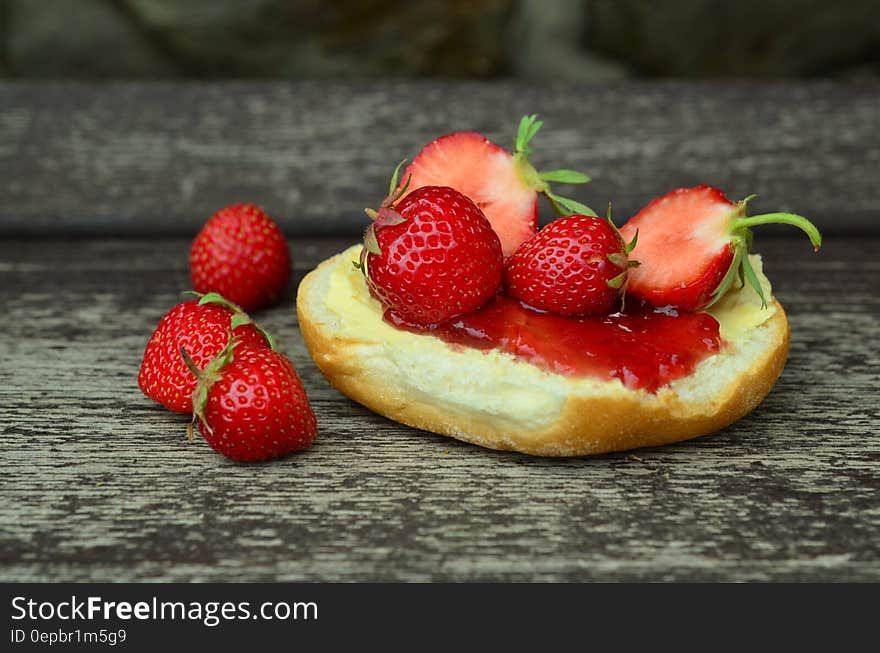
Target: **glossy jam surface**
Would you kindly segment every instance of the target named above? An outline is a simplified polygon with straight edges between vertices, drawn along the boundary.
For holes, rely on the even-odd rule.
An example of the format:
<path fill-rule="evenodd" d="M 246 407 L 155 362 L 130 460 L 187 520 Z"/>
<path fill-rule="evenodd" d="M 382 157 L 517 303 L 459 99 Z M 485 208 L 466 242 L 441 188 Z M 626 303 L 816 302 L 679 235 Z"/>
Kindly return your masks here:
<path fill-rule="evenodd" d="M 722 344 L 718 322 L 710 315 L 703 313 L 678 313 L 645 307 L 629 308 L 622 314 L 578 318 L 557 316 L 528 309 L 512 299 L 500 295 L 480 309 L 430 330 L 430 334 L 452 344 L 483 349 L 499 349 L 546 370 L 563 375 L 592 377 L 604 381 L 617 378 L 628 388 L 654 391 L 673 380 L 689 375 L 701 361 L 720 350 Z M 398 328 L 413 330 L 397 322 L 386 311 L 386 319 Z"/>

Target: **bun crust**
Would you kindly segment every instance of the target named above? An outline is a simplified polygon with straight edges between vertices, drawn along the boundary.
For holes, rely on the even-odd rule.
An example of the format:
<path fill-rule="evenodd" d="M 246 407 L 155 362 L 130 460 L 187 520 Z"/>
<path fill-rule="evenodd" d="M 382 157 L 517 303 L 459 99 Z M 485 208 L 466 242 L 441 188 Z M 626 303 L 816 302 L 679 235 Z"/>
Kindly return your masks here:
<path fill-rule="evenodd" d="M 377 336 L 371 328 L 347 329 L 345 317 L 333 311 L 327 302 L 335 267 L 350 264 L 354 248 L 324 261 L 305 277 L 298 290 L 297 313 L 305 343 L 315 363 L 336 389 L 372 410 L 397 422 L 493 449 L 512 450 L 539 456 L 579 456 L 673 443 L 713 432 L 734 422 L 753 410 L 770 391 L 786 363 L 790 333 L 786 314 L 774 297 L 766 321 L 729 340 L 722 352 L 704 360 L 690 376 L 669 383 L 656 393 L 626 388 L 620 383 L 570 378 L 547 372 L 500 352 L 462 351 L 431 336 L 398 331 L 390 343 L 381 335 L 384 324 L 378 302 L 366 319 L 379 322 Z M 546 399 L 523 417 L 520 407 L 534 396 Z M 503 379 L 503 394 L 499 400 L 487 378 Z M 409 365 L 408 348 L 419 349 Z M 461 384 L 474 384 L 456 394 Z"/>

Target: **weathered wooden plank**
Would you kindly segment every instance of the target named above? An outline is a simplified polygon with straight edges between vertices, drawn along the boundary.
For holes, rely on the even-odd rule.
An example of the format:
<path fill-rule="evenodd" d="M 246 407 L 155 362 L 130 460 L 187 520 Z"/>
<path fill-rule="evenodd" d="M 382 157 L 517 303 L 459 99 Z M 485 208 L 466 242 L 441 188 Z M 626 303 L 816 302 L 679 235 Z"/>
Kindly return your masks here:
<path fill-rule="evenodd" d="M 878 429 L 878 239 L 830 239 L 819 256 L 799 240 L 761 238 L 756 246 L 768 256 L 766 268 L 790 316 L 794 335 L 789 363 L 776 388 L 754 414 L 715 435 L 669 447 L 574 460 L 547 460 L 490 451 L 396 425 L 343 398 L 327 385 L 305 352 L 296 325 L 292 291 L 283 304 L 259 315 L 298 367 L 319 418 L 320 438 L 309 451 L 268 465 L 237 465 L 213 453 L 203 442 L 186 443 L 183 418 L 162 410 L 141 395 L 135 382 L 142 349 L 154 325 L 187 286 L 186 240 L 0 241 L 0 303 L 5 311 L 0 343 L 0 580 L 622 580 L 880 580 L 880 443 Z M 348 244 L 343 239 L 294 239 L 297 282 L 317 261 Z"/>
<path fill-rule="evenodd" d="M 758 192 L 755 210 L 796 210 L 814 217 L 826 233 L 876 232 L 880 207 L 880 88 L 877 84 L 801 83 L 629 83 L 605 86 L 418 82 L 324 83 L 303 81 L 287 83 L 0 83 L 0 233 L 15 233 L 192 234 L 214 210 L 235 200 L 262 203 L 291 234 L 357 234 L 363 227 L 362 207 L 380 201 L 393 165 L 439 134 L 459 129 L 478 129 L 507 146 L 519 116 L 539 112 L 548 123 L 536 141 L 535 165 L 582 169 L 594 178 L 593 183 L 577 191 L 580 198 L 600 208 L 612 200 L 620 219 L 630 215 L 652 197 L 676 187 L 706 182 L 723 188 L 736 198 Z"/>

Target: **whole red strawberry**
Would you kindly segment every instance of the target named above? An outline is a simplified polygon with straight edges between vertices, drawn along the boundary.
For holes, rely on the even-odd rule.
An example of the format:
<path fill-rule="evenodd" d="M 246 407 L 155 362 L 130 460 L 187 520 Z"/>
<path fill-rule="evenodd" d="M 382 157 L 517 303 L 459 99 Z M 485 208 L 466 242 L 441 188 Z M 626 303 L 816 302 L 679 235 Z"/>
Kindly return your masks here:
<path fill-rule="evenodd" d="M 735 204 L 718 189 L 704 186 L 677 189 L 653 200 L 620 229 L 625 238 L 639 232 L 638 248 L 635 253 L 642 265 L 632 273 L 629 285 L 630 294 L 656 306 L 670 305 L 686 311 L 696 311 L 707 307 L 722 297 L 738 278 L 743 283 L 747 280 L 766 305 L 763 289 L 750 263 L 748 255 L 752 240 L 751 227 L 771 223 L 783 223 L 798 227 L 807 234 L 816 250 L 821 246 L 821 235 L 815 226 L 804 217 L 788 213 L 773 213 L 747 217 L 746 208 L 753 195 Z"/>
<path fill-rule="evenodd" d="M 531 307 L 560 315 L 582 315 L 609 314 L 620 308 L 622 294 L 625 289 L 629 268 L 639 264 L 628 260 L 628 253 L 636 243 L 625 244 L 610 218 L 605 220 L 593 216 L 571 215 L 554 220 L 521 246 L 507 262 L 505 268 L 505 279 L 508 294 Z"/>
<path fill-rule="evenodd" d="M 291 272 L 291 257 L 284 235 L 274 221 L 260 208 L 246 203 L 224 208 L 211 217 L 193 241 L 190 253 L 190 267 L 193 286 L 196 291 L 205 293 L 216 291 L 248 311 L 271 305 L 279 300 L 290 282 Z"/>
<path fill-rule="evenodd" d="M 231 338 L 226 347 L 200 372 L 189 360 L 190 370 L 200 378 L 193 398 L 194 420 L 198 420 L 200 431 L 211 447 L 228 458 L 239 461 L 256 461 L 272 459 L 306 448 L 314 441 L 317 431 L 317 421 L 302 384 L 291 362 L 284 355 L 265 347 L 248 347 Z"/>
<path fill-rule="evenodd" d="M 378 212 L 367 211 L 375 220 L 367 230 L 361 264 L 371 291 L 387 308 L 392 319 L 419 327 L 428 327 L 445 322 L 455 316 L 475 310 L 488 301 L 500 289 L 503 266 L 500 241 L 482 212 L 471 200 L 452 188 L 432 186 L 422 187 L 398 201 L 401 191 L 392 191 Z M 396 188 L 396 177 L 392 182 L 392 189 Z"/>
<path fill-rule="evenodd" d="M 161 319 L 146 347 L 138 376 L 139 386 L 145 395 L 173 411 L 190 414 L 193 410 L 192 397 L 197 382 L 182 360 L 180 353 L 181 347 L 185 347 L 198 367 L 204 367 L 225 348 L 231 330 L 243 345 L 254 347 L 274 347 L 270 336 L 258 326 L 238 307 L 230 303 L 216 293 L 209 293 L 199 299 L 178 304 Z"/>

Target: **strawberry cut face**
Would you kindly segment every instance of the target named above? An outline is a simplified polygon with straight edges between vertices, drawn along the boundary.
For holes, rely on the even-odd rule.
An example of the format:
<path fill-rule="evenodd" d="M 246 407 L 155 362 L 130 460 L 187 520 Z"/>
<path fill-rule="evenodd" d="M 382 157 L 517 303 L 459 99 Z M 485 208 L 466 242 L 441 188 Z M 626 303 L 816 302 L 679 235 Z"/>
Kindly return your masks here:
<path fill-rule="evenodd" d="M 405 172 L 402 183 L 398 188 L 400 194 L 405 193 L 404 186 L 413 191 L 425 186 L 447 186 L 455 189 L 471 199 L 484 214 L 501 242 L 503 256 L 507 258 L 515 252 L 520 245 L 536 233 L 538 224 L 538 195 L 543 193 L 556 212 L 562 215 L 579 214 L 595 216 L 595 211 L 578 201 L 555 194 L 551 189 L 551 183 L 580 184 L 589 182 L 590 178 L 582 173 L 567 168 L 538 172 L 528 160 L 532 151 L 531 142 L 544 123 L 533 114 L 521 118 L 515 137 L 513 154 L 488 140 L 484 135 L 473 131 L 456 132 L 439 138 L 425 146 Z"/>
<path fill-rule="evenodd" d="M 425 146 L 403 175 L 403 179 L 410 178 L 410 192 L 425 186 L 450 186 L 469 198 L 482 210 L 501 242 L 504 256 L 510 256 L 520 244 L 532 236 L 537 231 L 538 213 L 537 191 L 527 185 L 516 164 L 513 155 L 476 132 L 464 131 L 443 136 Z"/>
<path fill-rule="evenodd" d="M 730 231 L 730 223 L 738 207 L 728 200 L 722 192 L 707 185 L 693 188 L 678 189 L 653 200 L 620 229 L 624 239 L 632 239 L 638 230 L 638 242 L 632 255 L 641 262 L 641 266 L 630 271 L 628 294 L 657 306 L 671 305 L 684 310 L 697 310 L 707 304 L 732 264 L 735 252 Z"/>
<path fill-rule="evenodd" d="M 767 299 L 748 256 L 752 240 L 751 227 L 775 223 L 796 226 L 807 234 L 816 252 L 822 244 L 821 234 L 814 224 L 801 215 L 780 212 L 751 216 L 746 215 L 748 202 L 756 196 L 752 195 L 736 203 L 730 202 L 720 190 L 707 186 L 676 189 L 650 202 L 620 230 L 625 239 L 639 237 L 633 253 L 642 265 L 631 272 L 629 293 L 656 306 L 671 306 L 688 311 L 697 311 L 707 307 L 722 297 L 738 277 L 742 285 L 749 283 L 766 307 Z"/>

